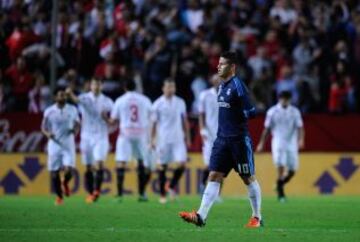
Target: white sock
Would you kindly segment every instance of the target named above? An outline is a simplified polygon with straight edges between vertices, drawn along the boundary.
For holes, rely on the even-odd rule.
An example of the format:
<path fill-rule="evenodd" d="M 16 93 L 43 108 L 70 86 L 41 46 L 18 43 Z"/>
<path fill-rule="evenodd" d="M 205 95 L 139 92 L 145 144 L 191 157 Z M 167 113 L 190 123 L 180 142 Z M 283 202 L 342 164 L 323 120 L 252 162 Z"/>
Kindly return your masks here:
<path fill-rule="evenodd" d="M 252 182 L 247 186 L 248 190 L 248 194 L 252 210 L 252 216 L 261 219 L 261 189 L 257 180 L 256 180 Z"/>
<path fill-rule="evenodd" d="M 203 220 L 206 220 L 208 213 L 211 207 L 218 196 L 220 189 L 220 183 L 218 182 L 209 181 L 204 191 L 204 193 L 202 199 L 201 205 L 198 211 L 197 212 Z"/>

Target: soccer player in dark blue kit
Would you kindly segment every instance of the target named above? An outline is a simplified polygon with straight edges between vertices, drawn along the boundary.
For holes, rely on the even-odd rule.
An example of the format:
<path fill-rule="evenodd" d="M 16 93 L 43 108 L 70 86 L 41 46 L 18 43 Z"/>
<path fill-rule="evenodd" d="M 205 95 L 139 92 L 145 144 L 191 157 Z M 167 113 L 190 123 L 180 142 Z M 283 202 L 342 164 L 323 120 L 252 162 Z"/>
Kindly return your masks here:
<path fill-rule="evenodd" d="M 232 169 L 237 172 L 247 187 L 250 202 L 252 210 L 252 215 L 246 227 L 255 228 L 262 226 L 261 209 L 261 189 L 254 175 L 255 171 L 252 144 L 249 134 L 247 120 L 255 115 L 255 108 L 251 105 L 248 89 L 240 78 L 236 76 L 237 60 L 236 52 L 226 52 L 220 56 L 218 67 L 218 75 L 223 80 L 219 88 L 218 94 L 219 116 L 219 124 L 217 136 L 212 149 L 209 168 L 210 172 L 207 185 L 203 195 L 201 205 L 198 211 L 188 212 L 180 212 L 179 216 L 187 222 L 192 223 L 198 226 L 204 226 L 209 211 L 219 193 L 220 185 Z"/>

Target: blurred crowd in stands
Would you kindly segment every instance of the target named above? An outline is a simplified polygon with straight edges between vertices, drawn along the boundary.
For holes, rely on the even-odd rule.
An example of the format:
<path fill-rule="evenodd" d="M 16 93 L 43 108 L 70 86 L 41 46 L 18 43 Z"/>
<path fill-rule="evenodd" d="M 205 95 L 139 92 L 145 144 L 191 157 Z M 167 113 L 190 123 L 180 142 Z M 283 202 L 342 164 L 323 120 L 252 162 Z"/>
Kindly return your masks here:
<path fill-rule="evenodd" d="M 226 50 L 235 50 L 238 54 L 240 66 L 239 75 L 244 79 L 252 93 L 254 102 L 261 113 L 276 102 L 277 94 L 283 90 L 292 91 L 293 103 L 304 112 L 329 112 L 337 114 L 359 111 L 360 51 L 360 1 L 351 0 L 148 0 L 59 0 L 56 48 L 56 61 L 58 68 L 57 86 L 70 86 L 78 93 L 89 91 L 89 80 L 94 77 L 104 80 L 104 92 L 114 99 L 123 93 L 123 82 L 132 77 L 138 85 L 138 89 L 146 94 L 153 100 L 161 94 L 161 86 L 164 79 L 170 77 L 177 81 L 178 95 L 186 99 L 188 111 L 196 114 L 199 92 L 208 87 L 210 78 L 216 73 L 219 55 Z M 51 0 L 0 0 L 0 112 L 28 111 L 34 113 L 42 112 L 52 101 L 50 86 Z"/>

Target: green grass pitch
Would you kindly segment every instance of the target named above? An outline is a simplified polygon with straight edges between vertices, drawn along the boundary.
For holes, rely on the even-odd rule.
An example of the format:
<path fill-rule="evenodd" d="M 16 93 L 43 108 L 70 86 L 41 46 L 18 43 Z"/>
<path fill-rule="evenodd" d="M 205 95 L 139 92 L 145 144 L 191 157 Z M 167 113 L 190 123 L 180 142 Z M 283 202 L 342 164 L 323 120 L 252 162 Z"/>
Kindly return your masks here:
<path fill-rule="evenodd" d="M 89 205 L 84 203 L 84 198 L 79 196 L 71 197 L 65 200 L 65 205 L 58 207 L 53 206 L 53 197 L 20 197 L 2 196 L 0 200 L 0 241 L 4 242 L 27 241 L 119 241 L 225 241 L 274 241 L 278 242 L 283 241 L 333 241 L 342 242 L 349 241 L 353 242 L 360 241 L 360 197 L 331 196 L 313 197 L 294 197 L 284 204 L 278 203 L 275 198 L 268 197 L 263 200 L 263 215 L 266 226 L 260 229 L 247 229 L 243 227 L 250 215 L 249 202 L 244 198 L 225 198 L 223 203 L 215 204 L 210 213 L 207 224 L 204 228 L 197 228 L 190 224 L 184 223 L 177 215 L 179 211 L 197 209 L 201 197 L 180 197 L 179 201 L 162 205 L 158 203 L 156 197 L 151 197 L 151 201 L 144 203 L 137 202 L 136 197 L 127 197 L 120 203 L 110 196 L 102 197 L 98 203 Z"/>

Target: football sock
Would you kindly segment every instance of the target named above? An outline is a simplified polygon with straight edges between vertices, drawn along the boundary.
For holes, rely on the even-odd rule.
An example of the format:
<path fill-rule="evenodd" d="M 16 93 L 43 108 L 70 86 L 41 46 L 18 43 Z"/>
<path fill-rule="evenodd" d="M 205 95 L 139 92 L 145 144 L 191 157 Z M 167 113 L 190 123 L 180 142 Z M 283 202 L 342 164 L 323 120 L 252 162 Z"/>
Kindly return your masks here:
<path fill-rule="evenodd" d="M 146 180 L 146 175 L 145 168 L 142 162 L 139 161 L 138 170 L 138 187 L 139 195 L 142 196 L 143 196 L 145 192 Z"/>
<path fill-rule="evenodd" d="M 118 196 L 122 196 L 123 194 L 123 184 L 124 180 L 125 170 L 124 168 L 118 168 L 116 169 L 117 175 L 117 184 Z"/>
<path fill-rule="evenodd" d="M 204 192 L 199 210 L 197 212 L 203 220 L 204 221 L 206 220 L 208 213 L 211 207 L 218 196 L 220 189 L 220 184 L 219 182 L 209 181 L 207 184 L 207 185 Z"/>
<path fill-rule="evenodd" d="M 261 206 L 261 189 L 256 179 L 255 181 L 251 182 L 247 187 L 248 191 L 248 195 L 250 202 L 252 210 L 252 216 L 261 219 L 261 212 L 260 214 Z"/>
<path fill-rule="evenodd" d="M 285 196 L 283 187 L 284 183 L 282 179 L 278 179 L 277 181 L 277 185 L 276 190 L 277 188 L 278 197 L 281 198 Z"/>
<path fill-rule="evenodd" d="M 207 168 L 203 170 L 202 177 L 202 184 L 205 186 L 206 185 L 209 174 L 209 168 L 208 170 Z"/>
<path fill-rule="evenodd" d="M 85 171 L 85 176 L 86 188 L 89 194 L 92 194 L 94 189 L 94 175 L 92 170 L 91 169 L 87 169 L 86 173 Z"/>
<path fill-rule="evenodd" d="M 61 182 L 60 175 L 59 171 L 52 171 L 51 174 L 52 184 L 55 192 L 58 197 L 63 198 L 61 186 Z"/>
<path fill-rule="evenodd" d="M 104 175 L 104 170 L 102 169 L 98 169 L 100 170 L 97 170 L 96 175 L 96 179 L 95 188 L 98 192 L 99 191 L 101 190 L 101 186 L 103 181 Z"/>
<path fill-rule="evenodd" d="M 180 167 L 174 170 L 174 174 L 170 184 L 170 188 L 174 190 L 178 183 L 178 182 L 180 179 L 185 170 L 185 168 L 184 167 Z"/>
<path fill-rule="evenodd" d="M 165 188 L 166 180 L 166 174 L 167 166 L 165 165 L 163 165 L 161 169 L 159 171 L 159 177 L 160 193 L 163 196 L 167 195 L 166 194 Z"/>
<path fill-rule="evenodd" d="M 65 172 L 64 179 L 64 183 L 67 184 L 68 184 L 70 180 L 71 180 L 73 175 L 72 176 L 72 171 L 73 170 L 69 169 Z"/>
<path fill-rule="evenodd" d="M 151 178 L 151 170 L 150 169 L 146 169 L 145 174 L 145 186 L 148 184 Z"/>
<path fill-rule="evenodd" d="M 295 174 L 295 172 L 293 171 L 289 171 L 287 175 L 283 180 L 283 184 L 285 184 L 289 182 Z"/>

